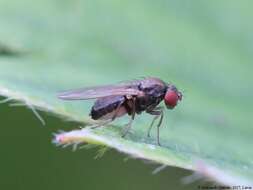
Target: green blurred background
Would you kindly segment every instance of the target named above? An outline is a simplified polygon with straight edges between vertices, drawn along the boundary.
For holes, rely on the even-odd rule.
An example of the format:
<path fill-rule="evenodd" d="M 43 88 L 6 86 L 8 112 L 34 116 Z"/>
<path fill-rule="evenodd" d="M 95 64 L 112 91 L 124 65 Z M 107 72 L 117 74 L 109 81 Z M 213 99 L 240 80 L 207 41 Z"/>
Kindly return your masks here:
<path fill-rule="evenodd" d="M 65 109 L 81 118 L 88 114 L 91 103 L 64 103 L 55 98 L 56 91 L 88 85 L 112 83 L 144 76 L 156 76 L 173 83 L 184 93 L 184 99 L 175 111 L 166 113 L 166 128 L 162 129 L 162 141 L 171 150 L 179 148 L 191 161 L 192 155 L 210 162 L 219 168 L 229 170 L 253 180 L 252 153 L 252 112 L 253 28 L 252 1 L 219 0 L 207 1 L 167 1 L 163 0 L 119 1 L 114 0 L 104 1 L 78 0 L 22 0 L 0 0 L 0 86 L 34 97 L 60 109 Z M 150 174 L 156 166 L 139 160 L 123 161 L 126 156 L 110 150 L 100 159 L 94 160 L 97 149 L 72 152 L 70 148 L 62 149 L 51 143 L 53 137 L 52 133 L 60 129 L 67 130 L 76 128 L 76 124 L 63 121 L 57 117 L 42 113 L 47 125 L 42 128 L 30 110 L 23 107 L 8 107 L 8 104 L 0 104 L 1 126 L 0 142 L 2 153 L 0 159 L 1 166 L 0 175 L 1 189 L 149 189 L 196 189 L 199 182 L 185 186 L 180 181 L 183 176 L 191 175 L 191 172 L 169 167 L 156 175 Z M 146 127 L 135 127 L 137 137 L 142 137 Z M 148 117 L 145 115 L 136 121 L 136 126 L 144 125 Z"/>

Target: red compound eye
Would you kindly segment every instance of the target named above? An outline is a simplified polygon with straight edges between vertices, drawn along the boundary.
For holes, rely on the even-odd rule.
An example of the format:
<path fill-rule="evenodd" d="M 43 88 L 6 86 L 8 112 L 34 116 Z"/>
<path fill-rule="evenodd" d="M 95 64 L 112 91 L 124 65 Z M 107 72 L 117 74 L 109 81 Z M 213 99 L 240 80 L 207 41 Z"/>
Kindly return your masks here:
<path fill-rule="evenodd" d="M 173 109 L 177 104 L 178 100 L 181 100 L 181 96 L 178 96 L 180 95 L 176 92 L 170 89 L 168 89 L 165 95 L 164 100 L 166 105 L 168 109 Z"/>

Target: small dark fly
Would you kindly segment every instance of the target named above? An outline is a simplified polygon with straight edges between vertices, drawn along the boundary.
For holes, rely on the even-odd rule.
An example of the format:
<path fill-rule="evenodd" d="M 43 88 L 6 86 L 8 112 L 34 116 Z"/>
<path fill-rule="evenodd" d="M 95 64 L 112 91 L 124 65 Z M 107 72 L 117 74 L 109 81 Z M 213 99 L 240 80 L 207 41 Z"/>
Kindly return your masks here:
<path fill-rule="evenodd" d="M 158 106 L 161 101 L 164 100 L 165 104 L 168 109 L 173 109 L 177 105 L 178 101 L 182 101 L 182 94 L 174 85 L 166 83 L 158 78 L 149 77 L 144 79 L 127 82 L 120 83 L 115 85 L 110 85 L 91 87 L 67 91 L 59 94 L 58 98 L 66 100 L 78 100 L 97 99 L 91 109 L 90 115 L 92 119 L 103 121 L 95 127 L 103 126 L 110 123 L 117 118 L 127 114 L 130 116 L 130 121 L 126 124 L 122 134 L 122 138 L 128 133 L 131 127 L 136 114 L 140 114 L 144 111 L 149 114 L 154 115 L 154 117 L 148 130 L 148 137 L 150 137 L 150 132 L 155 121 L 159 118 L 159 121 L 157 125 L 157 142 L 160 146 L 159 133 L 159 129 L 162 123 L 163 118 L 164 114 L 164 109 L 162 106 Z"/>

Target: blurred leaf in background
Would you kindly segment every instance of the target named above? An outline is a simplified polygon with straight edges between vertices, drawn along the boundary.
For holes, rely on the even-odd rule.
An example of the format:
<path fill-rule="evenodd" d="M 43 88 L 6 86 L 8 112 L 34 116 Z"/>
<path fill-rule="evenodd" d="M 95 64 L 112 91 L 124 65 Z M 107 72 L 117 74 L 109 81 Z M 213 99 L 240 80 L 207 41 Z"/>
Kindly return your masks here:
<path fill-rule="evenodd" d="M 57 118 L 42 114 L 46 121 L 46 127 L 39 127 L 39 123 L 29 110 L 21 107 L 15 108 L 5 105 L 1 105 L 0 108 L 2 129 L 0 135 L 1 153 L 0 188 L 8 190 L 45 190 L 58 189 L 62 190 L 77 189 L 120 189 L 124 190 L 135 189 L 143 189 L 147 190 L 160 189 L 196 189 L 200 182 L 188 185 L 184 185 L 181 181 L 183 177 L 191 175 L 191 172 L 175 168 L 169 168 L 161 171 L 155 175 L 152 175 L 152 171 L 159 167 L 159 165 L 129 158 L 128 156 L 110 150 L 104 154 L 102 158 L 94 159 L 98 154 L 99 148 L 81 149 L 73 152 L 72 147 L 64 148 L 55 147 L 51 142 L 52 138 L 52 133 L 59 129 L 67 130 L 72 129 L 75 125 L 60 121 Z"/>
<path fill-rule="evenodd" d="M 178 88 L 183 91 L 184 98 L 180 105 L 172 112 L 167 110 L 163 125 L 161 139 L 164 148 L 159 148 L 154 151 L 146 148 L 147 158 L 167 159 L 163 163 L 191 169 L 197 170 L 196 160 L 201 160 L 227 174 L 238 176 L 238 182 L 246 180 L 252 182 L 253 177 L 252 168 L 252 113 L 252 66 L 253 35 L 251 1 L 163 1 L 83 1 L 79 0 L 71 1 L 48 0 L 35 2 L 30 0 L 18 1 L 11 1 L 1 0 L 0 8 L 0 94 L 15 99 L 21 100 L 32 106 L 38 106 L 46 110 L 80 122 L 89 122 L 88 115 L 91 102 L 64 102 L 56 99 L 57 91 L 86 86 L 106 84 L 147 76 L 156 76 L 166 81 L 175 83 Z M 134 122 L 133 133 L 123 140 L 118 137 L 118 142 L 123 143 L 133 142 L 133 149 L 144 144 L 150 144 L 155 145 L 155 138 L 147 139 L 145 135 L 149 124 L 152 118 L 144 114 Z M 97 132 L 110 138 L 111 132 L 118 130 L 123 119 L 117 123 L 118 128 L 107 128 Z M 4 123 L 2 128 L 14 128 L 8 123 Z M 24 130 L 27 126 L 18 126 Z M 37 124 L 29 124 L 36 128 Z M 218 180 L 225 182 L 226 178 Z M 52 126 L 47 123 L 46 128 Z M 63 129 L 58 122 L 59 128 Z"/>

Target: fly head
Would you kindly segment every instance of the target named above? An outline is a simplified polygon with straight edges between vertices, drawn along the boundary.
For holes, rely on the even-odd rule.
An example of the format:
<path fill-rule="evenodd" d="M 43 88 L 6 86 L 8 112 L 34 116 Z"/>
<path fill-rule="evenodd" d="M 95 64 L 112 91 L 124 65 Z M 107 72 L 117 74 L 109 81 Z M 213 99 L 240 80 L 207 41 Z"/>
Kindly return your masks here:
<path fill-rule="evenodd" d="M 174 85 L 169 84 L 167 88 L 167 90 L 165 94 L 164 99 L 165 104 L 168 109 L 172 109 L 177 105 L 178 101 L 181 101 L 182 99 L 182 93 L 179 91 L 177 89 Z"/>

